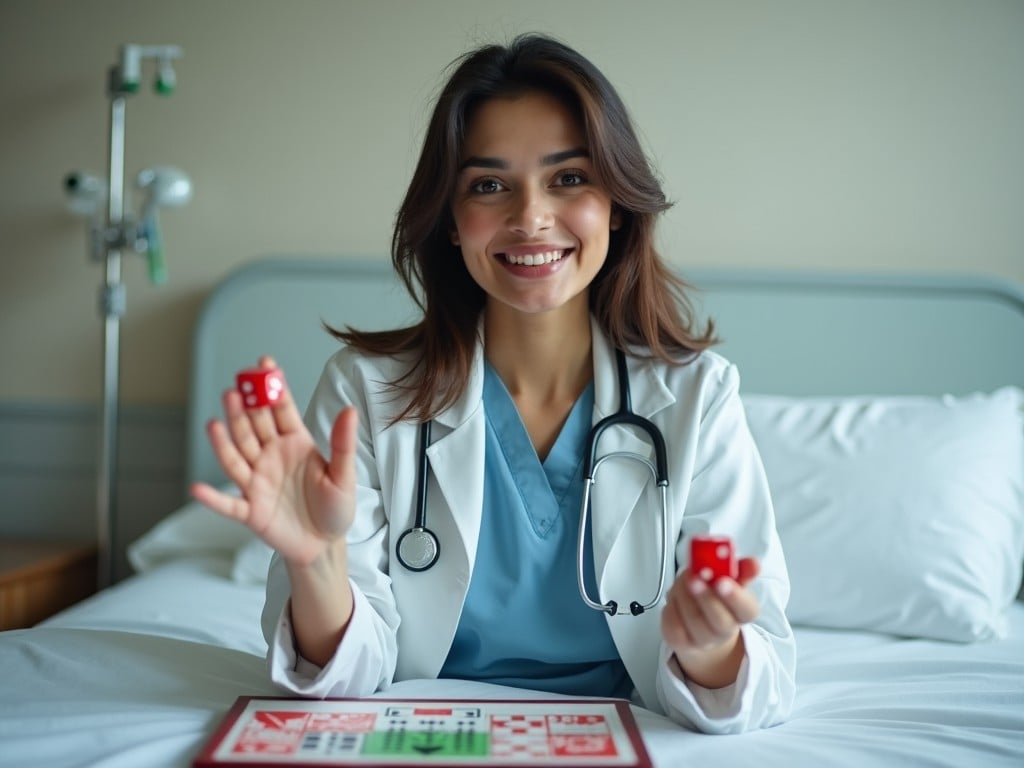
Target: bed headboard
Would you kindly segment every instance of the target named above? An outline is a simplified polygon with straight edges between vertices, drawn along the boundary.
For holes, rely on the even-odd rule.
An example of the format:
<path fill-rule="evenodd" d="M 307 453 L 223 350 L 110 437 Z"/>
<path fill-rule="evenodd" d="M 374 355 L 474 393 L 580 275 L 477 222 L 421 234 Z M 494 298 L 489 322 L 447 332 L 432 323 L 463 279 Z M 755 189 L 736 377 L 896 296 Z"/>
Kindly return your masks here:
<path fill-rule="evenodd" d="M 1011 384 L 1024 386 L 1024 286 L 984 277 L 694 269 L 685 271 L 699 315 L 713 317 L 723 343 L 717 349 L 739 365 L 744 393 L 811 395 L 962 394 Z M 322 329 L 321 322 L 376 330 L 414 321 L 417 313 L 386 258 L 272 257 L 245 265 L 228 275 L 213 291 L 202 308 L 195 331 L 187 432 L 186 481 L 224 482 L 205 438 L 206 420 L 221 413 L 220 396 L 239 369 L 253 365 L 261 354 L 272 354 L 282 366 L 299 404 L 307 403 L 326 359 L 339 344 Z"/>

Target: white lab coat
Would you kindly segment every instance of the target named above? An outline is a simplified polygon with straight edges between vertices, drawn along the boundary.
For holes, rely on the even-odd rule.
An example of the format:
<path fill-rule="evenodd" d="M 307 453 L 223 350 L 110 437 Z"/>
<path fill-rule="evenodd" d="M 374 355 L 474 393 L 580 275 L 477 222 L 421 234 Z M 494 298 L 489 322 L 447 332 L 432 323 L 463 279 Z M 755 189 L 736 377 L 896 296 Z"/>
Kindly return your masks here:
<path fill-rule="evenodd" d="M 418 425 L 406 422 L 387 427 L 400 404 L 382 385 L 401 372 L 401 361 L 365 356 L 343 348 L 328 360 L 305 419 L 325 455 L 331 426 L 341 407 L 353 404 L 360 414 L 357 514 L 348 538 L 350 579 L 355 598 L 354 616 L 333 659 L 322 670 L 297 656 L 289 620 L 287 572 L 276 556 L 270 570 L 263 621 L 273 681 L 298 695 L 317 696 L 366 696 L 398 680 L 437 677 L 448 654 L 472 576 L 481 519 L 485 433 L 482 346 L 478 346 L 466 392 L 453 406 L 435 418 L 430 448 L 427 523 L 440 540 L 440 558 L 430 570 L 414 573 L 399 565 L 394 552 L 399 536 L 413 525 L 419 460 Z M 665 569 L 666 587 L 688 563 L 688 536 L 703 533 L 727 534 L 734 539 L 738 555 L 759 557 L 762 571 L 751 587 L 760 602 L 760 617 L 742 628 L 747 657 L 736 686 L 713 692 L 683 681 L 661 638 L 660 607 L 642 615 L 606 617 L 614 642 L 636 688 L 637 703 L 705 732 L 737 732 L 778 723 L 788 714 L 794 692 L 795 646 L 785 612 L 789 582 L 763 467 L 745 421 L 735 367 L 716 353 L 705 352 L 690 364 L 679 366 L 628 358 L 633 411 L 653 421 L 666 437 L 669 467 L 669 527 L 675 558 Z M 660 550 L 660 496 L 646 467 L 635 461 L 608 461 L 597 473 L 592 496 L 593 553 L 601 601 L 648 602 L 656 591 Z M 595 383 L 594 423 L 618 409 L 619 399 L 614 351 L 595 323 L 592 330 Z M 602 438 L 599 455 L 624 450 L 654 459 L 650 444 L 626 428 L 614 427 Z"/>

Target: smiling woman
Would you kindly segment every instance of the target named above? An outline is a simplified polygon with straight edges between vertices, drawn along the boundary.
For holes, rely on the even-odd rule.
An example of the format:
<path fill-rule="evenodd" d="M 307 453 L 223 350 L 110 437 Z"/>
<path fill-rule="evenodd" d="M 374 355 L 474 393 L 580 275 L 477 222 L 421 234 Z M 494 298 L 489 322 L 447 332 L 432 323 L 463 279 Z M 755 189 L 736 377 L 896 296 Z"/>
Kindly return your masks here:
<path fill-rule="evenodd" d="M 210 424 L 210 442 L 238 496 L 198 483 L 192 493 L 214 510 L 245 523 L 274 550 L 263 617 L 273 680 L 293 693 L 314 696 L 364 696 L 410 678 L 458 678 L 563 694 L 630 698 L 697 731 L 734 732 L 774 725 L 786 717 L 794 695 L 795 644 L 784 610 L 789 584 L 763 466 L 744 417 L 736 368 L 712 350 L 713 328 L 696 328 L 683 282 L 670 271 L 654 247 L 655 220 L 668 205 L 616 90 L 590 61 L 559 41 L 531 34 L 460 57 L 437 102 L 392 238 L 392 262 L 424 314 L 411 326 L 386 331 L 334 330 L 346 346 L 329 358 L 303 421 L 289 392 L 268 409 L 246 409 L 236 391 L 224 395 L 225 420 Z M 740 555 L 736 571 L 709 584 L 688 570 L 691 538 L 711 532 L 730 537 Z M 597 466 L 603 464 L 601 492 L 590 493 Z M 655 598 L 620 605 L 649 589 Z"/>

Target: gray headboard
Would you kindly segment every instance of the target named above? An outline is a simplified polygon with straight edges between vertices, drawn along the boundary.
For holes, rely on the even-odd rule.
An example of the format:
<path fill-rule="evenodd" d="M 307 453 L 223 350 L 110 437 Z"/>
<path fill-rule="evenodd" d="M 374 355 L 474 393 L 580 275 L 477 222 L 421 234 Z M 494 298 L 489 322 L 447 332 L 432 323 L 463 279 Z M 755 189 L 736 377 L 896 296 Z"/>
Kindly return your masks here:
<path fill-rule="evenodd" d="M 738 364 L 745 393 L 804 395 L 960 394 L 1012 384 L 1024 386 L 1024 288 L 1013 283 L 982 277 L 706 270 L 686 270 L 699 315 L 713 317 L 723 342 L 718 350 Z M 220 396 L 239 369 L 253 365 L 261 354 L 272 354 L 282 366 L 298 403 L 306 404 L 326 360 L 339 344 L 322 329 L 321 322 L 378 330 L 415 321 L 415 307 L 396 278 L 387 258 L 273 257 L 250 263 L 228 275 L 207 299 L 196 326 L 187 432 L 186 480 L 223 481 L 207 443 L 204 428 L 206 420 L 221 413 Z"/>

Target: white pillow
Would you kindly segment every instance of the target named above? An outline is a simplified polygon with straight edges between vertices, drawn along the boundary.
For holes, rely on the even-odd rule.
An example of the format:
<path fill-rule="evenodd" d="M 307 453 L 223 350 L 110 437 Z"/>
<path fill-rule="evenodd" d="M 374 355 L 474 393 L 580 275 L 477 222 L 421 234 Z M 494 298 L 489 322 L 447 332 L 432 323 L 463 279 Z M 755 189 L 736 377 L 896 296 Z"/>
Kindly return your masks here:
<path fill-rule="evenodd" d="M 220 555 L 229 560 L 234 560 L 236 552 L 256 537 L 243 525 L 219 515 L 197 501 L 188 503 L 166 517 L 127 548 L 127 558 L 137 572 L 144 572 L 164 562 L 197 554 Z M 220 489 L 237 495 L 238 491 L 232 486 L 225 486 Z"/>
<path fill-rule="evenodd" d="M 827 628 L 860 629 L 907 636 L 967 642 L 1006 634 L 1005 611 L 1020 587 L 1024 542 L 1024 391 L 1010 386 L 989 394 L 937 398 L 913 397 L 795 398 L 751 395 L 743 397 L 749 424 L 762 456 L 770 484 L 792 586 L 788 615 L 793 623 Z"/>
<path fill-rule="evenodd" d="M 221 557 L 231 564 L 230 577 L 234 582 L 245 584 L 261 584 L 266 583 L 272 550 L 242 524 L 219 515 L 198 502 L 193 501 L 174 511 L 128 547 L 128 559 L 137 572 L 144 572 L 170 560 L 202 554 Z M 225 485 L 220 490 L 239 496 L 239 490 L 233 485 Z"/>

